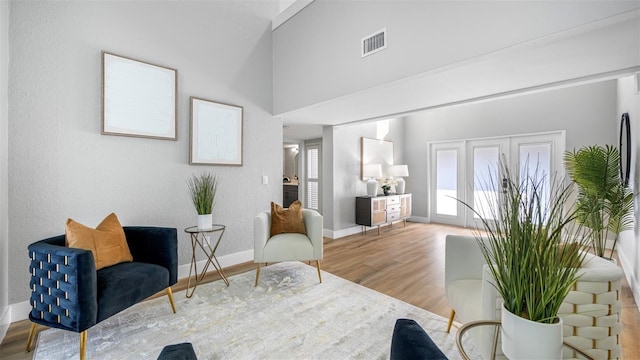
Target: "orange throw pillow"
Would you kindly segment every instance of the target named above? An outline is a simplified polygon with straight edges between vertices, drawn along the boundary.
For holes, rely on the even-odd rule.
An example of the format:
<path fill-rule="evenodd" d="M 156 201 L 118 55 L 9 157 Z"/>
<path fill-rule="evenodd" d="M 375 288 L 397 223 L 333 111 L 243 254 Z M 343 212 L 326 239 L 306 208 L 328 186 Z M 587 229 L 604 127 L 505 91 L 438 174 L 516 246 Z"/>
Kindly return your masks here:
<path fill-rule="evenodd" d="M 271 220 L 272 218 L 270 236 L 272 236 L 284 233 L 297 233 L 306 234 L 306 229 L 302 213 L 302 206 L 300 201 L 298 200 L 292 203 L 288 209 L 284 209 L 279 205 L 271 201 Z"/>
<path fill-rule="evenodd" d="M 88 227 L 76 222 L 72 219 L 68 219 L 66 225 L 66 241 L 68 247 L 90 250 L 93 254 L 96 267 L 96 270 L 124 262 L 131 262 L 133 259 L 128 246 L 124 232 L 115 214 L 111 213 L 94 229 Z"/>

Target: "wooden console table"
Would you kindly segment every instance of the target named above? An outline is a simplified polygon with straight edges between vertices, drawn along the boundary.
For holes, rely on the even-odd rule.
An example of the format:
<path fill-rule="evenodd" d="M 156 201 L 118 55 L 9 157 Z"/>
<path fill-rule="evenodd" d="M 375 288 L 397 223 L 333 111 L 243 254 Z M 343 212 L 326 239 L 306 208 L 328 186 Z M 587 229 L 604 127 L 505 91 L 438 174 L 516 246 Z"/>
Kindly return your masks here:
<path fill-rule="evenodd" d="M 387 196 L 380 196 L 372 197 L 366 196 L 356 197 L 356 224 L 363 226 L 363 234 L 366 234 L 366 227 L 370 227 L 377 226 L 379 231 L 380 225 L 387 224 L 391 225 L 395 222 L 399 221 L 403 221 L 406 227 L 406 219 L 410 217 L 411 213 L 411 194 L 394 194 Z"/>

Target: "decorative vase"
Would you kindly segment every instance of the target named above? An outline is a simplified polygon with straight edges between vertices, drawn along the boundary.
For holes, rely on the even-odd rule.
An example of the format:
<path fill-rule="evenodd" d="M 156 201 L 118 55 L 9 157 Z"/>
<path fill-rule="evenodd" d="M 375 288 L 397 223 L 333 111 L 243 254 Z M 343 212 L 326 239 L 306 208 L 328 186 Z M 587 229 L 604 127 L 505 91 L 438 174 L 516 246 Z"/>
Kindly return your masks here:
<path fill-rule="evenodd" d="M 563 327 L 562 323 L 562 319 L 558 317 L 558 322 L 551 324 L 547 324 L 536 322 L 517 316 L 506 309 L 503 302 L 501 314 L 502 351 L 510 360 L 529 359 L 561 359 L 562 355 L 563 338 L 562 331 Z"/>
<path fill-rule="evenodd" d="M 198 215 L 197 228 L 200 229 L 210 229 L 212 228 L 213 220 L 212 214 L 200 214 Z"/>
<path fill-rule="evenodd" d="M 383 189 L 383 192 L 385 196 L 388 196 L 390 193 L 390 189 Z"/>

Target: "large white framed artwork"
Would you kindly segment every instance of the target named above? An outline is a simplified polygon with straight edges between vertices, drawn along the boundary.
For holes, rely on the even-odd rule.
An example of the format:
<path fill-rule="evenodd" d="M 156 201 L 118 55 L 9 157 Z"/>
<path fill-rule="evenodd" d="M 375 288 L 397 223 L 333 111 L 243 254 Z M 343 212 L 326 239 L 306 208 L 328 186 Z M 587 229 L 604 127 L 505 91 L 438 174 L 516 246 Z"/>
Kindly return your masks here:
<path fill-rule="evenodd" d="M 383 177 L 389 177 L 389 169 L 394 163 L 394 142 L 388 141 L 361 137 L 361 179 L 365 181 L 370 178 L 364 176 L 364 166 L 368 164 L 381 164 Z"/>
<path fill-rule="evenodd" d="M 177 140 L 177 70 L 132 59 L 102 51 L 102 134 L 141 137 L 173 140 Z"/>
<path fill-rule="evenodd" d="M 190 164 L 211 165 L 231 165 L 242 166 L 242 161 L 243 108 L 237 106 L 194 97 L 190 97 L 190 135 L 191 139 L 190 158 Z"/>

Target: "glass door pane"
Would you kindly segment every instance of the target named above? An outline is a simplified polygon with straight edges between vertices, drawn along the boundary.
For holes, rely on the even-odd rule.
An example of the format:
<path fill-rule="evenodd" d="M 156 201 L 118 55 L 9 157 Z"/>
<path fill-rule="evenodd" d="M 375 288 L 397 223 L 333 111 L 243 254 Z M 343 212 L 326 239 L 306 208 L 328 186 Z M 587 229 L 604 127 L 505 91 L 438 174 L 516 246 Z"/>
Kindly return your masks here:
<path fill-rule="evenodd" d="M 549 201 L 551 178 L 552 178 L 551 165 L 551 143 L 530 143 L 519 145 L 519 181 L 523 184 L 533 184 L 540 188 L 536 192 L 541 194 L 540 200 L 542 208 L 546 209 Z M 533 190 L 531 186 L 525 186 L 529 198 Z M 545 224 L 547 219 L 540 219 Z"/>
<path fill-rule="evenodd" d="M 472 216 L 476 221 L 481 218 L 494 220 L 496 213 L 498 202 L 498 190 L 496 182 L 498 181 L 498 165 L 500 153 L 500 146 L 495 146 L 473 147 L 473 174 L 474 178 L 473 195 L 473 207 L 475 211 Z"/>
<path fill-rule="evenodd" d="M 457 172 L 458 160 L 458 149 L 447 149 L 443 150 L 436 150 L 436 213 L 439 215 L 458 216 L 457 207 L 458 203 L 456 200 L 458 191 L 457 182 L 458 170 Z"/>

